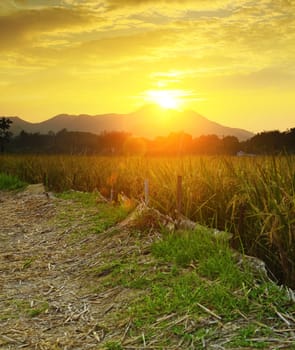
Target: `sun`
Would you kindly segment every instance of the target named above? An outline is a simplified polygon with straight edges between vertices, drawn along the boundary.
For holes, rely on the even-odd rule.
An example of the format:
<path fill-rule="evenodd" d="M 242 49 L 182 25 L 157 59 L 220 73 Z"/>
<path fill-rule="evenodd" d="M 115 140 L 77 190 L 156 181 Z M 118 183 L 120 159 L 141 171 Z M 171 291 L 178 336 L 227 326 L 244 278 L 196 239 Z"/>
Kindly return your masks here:
<path fill-rule="evenodd" d="M 178 90 L 151 90 L 146 92 L 146 101 L 154 103 L 165 109 L 179 109 L 182 103 L 181 99 L 181 95 Z"/>
<path fill-rule="evenodd" d="M 151 97 L 152 97 L 154 102 L 155 102 L 161 107 L 167 109 L 177 109 L 177 108 L 179 105 L 179 103 L 176 97 L 170 91 L 166 91 L 164 90 L 162 91 L 151 91 Z"/>

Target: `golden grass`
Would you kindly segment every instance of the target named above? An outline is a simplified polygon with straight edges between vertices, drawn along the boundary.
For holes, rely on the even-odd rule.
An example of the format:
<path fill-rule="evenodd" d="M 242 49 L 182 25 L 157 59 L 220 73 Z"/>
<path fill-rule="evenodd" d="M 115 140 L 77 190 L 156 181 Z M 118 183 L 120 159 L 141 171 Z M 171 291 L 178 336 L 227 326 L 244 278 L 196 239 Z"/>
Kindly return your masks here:
<path fill-rule="evenodd" d="M 144 179 L 148 177 L 150 185 L 150 204 L 156 208 L 173 216 L 176 208 L 176 187 L 177 175 L 183 175 L 183 214 L 194 220 L 206 225 L 233 232 L 232 246 L 242 248 L 249 254 L 255 255 L 265 260 L 278 279 L 295 287 L 295 264 L 294 260 L 295 248 L 295 156 L 277 157 L 251 157 L 247 158 L 229 157 L 194 157 L 172 158 L 120 157 L 81 156 L 21 156 L 3 155 L 0 159 L 0 171 L 17 176 L 22 180 L 32 183 L 44 182 L 49 190 L 60 192 L 70 189 L 85 191 L 99 190 L 103 195 L 109 197 L 112 189 L 116 195 L 122 191 L 129 197 L 144 198 Z"/>

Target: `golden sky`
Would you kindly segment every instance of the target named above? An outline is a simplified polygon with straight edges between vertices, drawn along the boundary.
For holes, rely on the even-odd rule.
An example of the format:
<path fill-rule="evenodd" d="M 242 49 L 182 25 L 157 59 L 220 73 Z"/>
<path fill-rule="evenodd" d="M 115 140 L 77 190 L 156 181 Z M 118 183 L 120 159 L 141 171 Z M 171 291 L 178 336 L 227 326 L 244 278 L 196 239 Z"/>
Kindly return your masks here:
<path fill-rule="evenodd" d="M 133 111 L 148 102 L 148 97 L 159 91 L 168 91 L 181 100 L 181 108 L 195 110 L 209 119 L 229 126 L 245 128 L 252 131 L 257 131 L 295 127 L 295 0 L 82 0 L 0 0 L 0 115 L 12 116 L 16 115 L 29 121 L 40 121 L 61 113 L 78 114 L 82 113 L 97 114 L 112 112 L 124 113 Z"/>

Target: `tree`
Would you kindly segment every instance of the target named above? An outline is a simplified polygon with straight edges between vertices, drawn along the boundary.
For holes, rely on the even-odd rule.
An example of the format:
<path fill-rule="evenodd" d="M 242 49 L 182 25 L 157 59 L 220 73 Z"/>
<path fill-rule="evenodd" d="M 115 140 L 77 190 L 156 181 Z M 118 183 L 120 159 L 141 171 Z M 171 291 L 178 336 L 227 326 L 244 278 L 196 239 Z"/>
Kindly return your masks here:
<path fill-rule="evenodd" d="M 9 142 L 10 138 L 11 138 L 12 134 L 9 130 L 10 126 L 11 126 L 12 122 L 9 118 L 2 117 L 0 120 L 0 150 L 2 154 L 4 151 L 4 149 L 5 143 Z"/>
<path fill-rule="evenodd" d="M 236 136 L 226 136 L 221 140 L 223 149 L 223 153 L 231 155 L 236 155 L 239 150 L 240 146 L 239 141 Z"/>

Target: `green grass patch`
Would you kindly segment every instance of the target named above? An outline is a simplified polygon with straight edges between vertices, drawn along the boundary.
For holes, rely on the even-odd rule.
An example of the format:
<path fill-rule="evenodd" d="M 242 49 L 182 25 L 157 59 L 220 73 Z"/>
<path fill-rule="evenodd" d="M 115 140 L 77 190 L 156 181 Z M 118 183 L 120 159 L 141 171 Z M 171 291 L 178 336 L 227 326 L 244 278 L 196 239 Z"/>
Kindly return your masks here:
<path fill-rule="evenodd" d="M 95 279 L 98 290 L 120 285 L 124 287 L 140 291 L 130 305 L 127 312 L 132 320 L 134 335 L 144 330 L 146 335 L 153 331 L 151 328 L 159 318 L 174 314 L 180 318 L 187 314 L 198 323 L 202 319 L 216 316 L 216 320 L 226 322 L 241 318 L 241 314 L 262 323 L 267 319 L 277 318 L 276 311 L 285 312 L 287 309 L 292 312 L 288 299 L 282 289 L 270 282 L 257 280 L 257 276 L 250 271 L 247 265 L 239 267 L 236 263 L 236 259 L 226 240 L 217 238 L 212 230 L 199 226 L 196 231 L 179 231 L 172 234 L 163 234 L 162 238 L 153 243 L 151 250 L 153 256 L 142 264 L 136 255 L 127 256 L 120 260 L 114 258 L 111 262 L 87 271 Z M 182 331 L 182 324 L 178 324 L 176 328 L 168 329 L 173 335 L 201 346 L 202 342 L 201 330 L 188 334 Z M 254 348 L 259 346 L 244 339 L 238 334 L 235 339 L 241 344 L 246 343 Z M 213 324 L 205 335 L 214 337 L 219 327 Z M 164 330 L 167 325 L 164 320 L 157 326 Z"/>
<path fill-rule="evenodd" d="M 71 217 L 81 213 L 77 211 L 77 205 L 82 209 L 86 210 L 86 215 L 91 215 L 91 232 L 100 233 L 113 226 L 124 219 L 130 211 L 129 209 L 119 205 L 114 205 L 111 203 L 105 202 L 101 202 L 101 198 L 99 193 L 95 192 L 90 193 L 88 192 L 70 191 L 56 195 L 63 200 L 69 200 L 77 204 L 72 208 L 70 208 L 63 214 L 65 218 L 70 221 Z M 83 233 L 79 232 L 75 234 L 78 236 L 84 235 Z"/>
<path fill-rule="evenodd" d="M 105 350 L 123 350 L 123 348 L 121 344 L 122 343 L 111 341 L 109 342 L 107 342 L 104 347 Z"/>
<path fill-rule="evenodd" d="M 95 223 L 95 231 L 96 233 L 100 233 L 113 226 L 124 219 L 128 215 L 129 211 L 127 209 L 120 206 L 116 206 L 111 204 L 99 204 L 98 207 L 98 211 L 94 218 L 93 222 Z"/>
<path fill-rule="evenodd" d="M 128 288 L 142 290 L 149 288 L 152 282 L 154 275 L 151 270 L 146 276 L 148 266 L 142 266 L 134 262 L 134 257 L 128 258 L 123 259 L 125 260 L 117 260 L 114 256 L 114 260 L 112 262 L 101 265 L 101 266 L 89 269 L 86 273 L 90 275 L 93 280 L 99 279 L 99 283 L 95 282 L 97 286 L 95 288 L 95 292 L 101 291 L 105 288 L 115 287 L 119 285 Z"/>
<path fill-rule="evenodd" d="M 212 315 L 210 311 L 224 322 L 240 318 L 242 313 L 246 315 L 254 315 L 258 321 L 267 318 L 276 317 L 275 310 L 284 310 L 288 305 L 288 299 L 282 289 L 270 282 L 258 281 L 248 268 L 237 266 L 235 258 L 226 240 L 219 239 L 215 236 L 213 231 L 204 227 L 198 227 L 197 231 L 181 231 L 171 234 L 164 234 L 162 238 L 153 244 L 152 253 L 158 260 L 157 271 L 153 276 L 149 275 L 150 283 L 149 288 L 143 283 L 148 293 L 135 302 L 130 310 L 139 328 L 148 327 L 160 317 L 168 314 L 189 315 L 196 319 Z M 161 270 L 164 265 L 169 266 L 169 269 Z M 135 277 L 133 281 L 141 282 Z"/>
<path fill-rule="evenodd" d="M 152 253 L 158 258 L 166 262 L 172 262 L 176 265 L 184 267 L 192 266 L 196 268 L 198 273 L 203 276 L 212 280 L 218 280 L 231 287 L 239 287 L 242 281 L 247 283 L 252 281 L 252 276 L 245 271 L 241 271 L 237 266 L 230 248 L 227 241 L 223 239 L 219 239 L 212 230 L 201 226 L 194 231 L 179 231 L 175 233 L 164 235 L 162 240 L 155 243 L 152 247 Z"/>
<path fill-rule="evenodd" d="M 32 318 L 36 317 L 43 313 L 47 311 L 49 307 L 49 304 L 46 302 L 42 302 L 37 305 L 37 306 L 27 310 L 27 315 Z"/>
<path fill-rule="evenodd" d="M 268 347 L 269 343 L 267 340 L 267 338 L 273 335 L 273 331 L 269 328 L 268 327 L 264 328 L 259 327 L 257 324 L 249 323 L 243 327 L 238 330 L 238 333 L 234 338 L 228 345 L 241 348 L 245 347 L 255 349 L 263 349 L 267 347 Z M 266 340 L 256 340 L 257 338 L 264 339 Z"/>
<path fill-rule="evenodd" d="M 35 300 L 33 304 L 30 304 L 30 302 L 26 300 L 22 299 L 16 299 L 11 301 L 11 305 L 13 309 L 11 311 L 11 318 L 14 314 L 15 318 L 18 314 L 20 318 L 20 316 L 23 315 L 32 318 L 36 317 L 45 312 L 48 310 L 49 306 L 48 302 L 40 300 Z"/>
<path fill-rule="evenodd" d="M 56 194 L 56 196 L 62 199 L 67 200 L 71 200 L 77 202 L 78 202 L 84 207 L 92 207 L 96 205 L 97 203 L 97 197 L 95 193 L 84 192 L 76 191 L 71 191 L 73 190 L 65 192 Z"/>
<path fill-rule="evenodd" d="M 27 184 L 16 177 L 17 176 L 8 175 L 4 173 L 0 173 L 0 190 L 16 190 L 23 189 Z"/>

